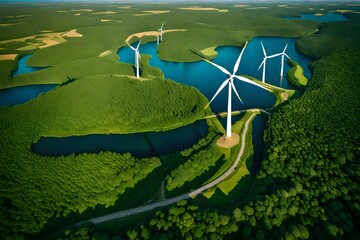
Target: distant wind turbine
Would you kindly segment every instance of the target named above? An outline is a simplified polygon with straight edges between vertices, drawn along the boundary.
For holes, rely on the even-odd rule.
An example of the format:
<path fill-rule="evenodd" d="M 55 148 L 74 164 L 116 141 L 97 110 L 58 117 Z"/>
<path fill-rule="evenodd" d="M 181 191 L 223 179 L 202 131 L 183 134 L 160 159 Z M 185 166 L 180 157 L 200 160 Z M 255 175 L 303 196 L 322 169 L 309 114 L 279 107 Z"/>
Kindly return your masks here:
<path fill-rule="evenodd" d="M 135 51 L 135 57 L 136 73 L 136 77 L 139 78 L 139 60 L 141 57 L 140 58 L 139 48 L 141 41 L 142 40 L 140 40 L 136 48 L 132 47 L 128 42 L 128 44 L 131 49 Z"/>
<path fill-rule="evenodd" d="M 205 108 L 207 108 L 210 104 L 216 97 L 225 87 L 227 84 L 228 86 L 228 97 L 227 116 L 226 137 L 230 138 L 232 133 L 231 128 L 231 108 L 232 90 L 234 91 L 241 103 L 243 103 L 237 91 L 233 82 L 233 79 L 236 78 L 241 81 L 249 83 L 264 89 L 267 90 L 266 88 L 244 77 L 235 75 L 239 67 L 242 56 L 247 44 L 247 41 L 241 52 L 234 66 L 233 73 L 231 73 L 223 67 L 216 64 L 206 59 L 203 60 L 211 64 L 220 70 L 228 76 L 228 77 L 221 85 L 213 97 L 210 101 L 206 106 Z"/>
<path fill-rule="evenodd" d="M 267 56 L 267 55 L 266 51 L 262 42 L 261 43 L 261 44 L 264 56 L 263 60 L 258 69 L 259 70 L 262 66 L 263 68 L 262 79 L 262 83 L 265 83 L 265 79 L 266 67 L 266 61 L 269 57 L 270 58 L 276 57 L 281 55 L 281 53 L 272 55 L 271 56 Z"/>
<path fill-rule="evenodd" d="M 164 31 L 163 32 L 164 21 L 161 26 L 158 30 L 160 31 L 160 41 L 164 40 L 163 39 L 163 35 Z M 157 42 L 159 45 L 159 36 L 157 36 Z"/>

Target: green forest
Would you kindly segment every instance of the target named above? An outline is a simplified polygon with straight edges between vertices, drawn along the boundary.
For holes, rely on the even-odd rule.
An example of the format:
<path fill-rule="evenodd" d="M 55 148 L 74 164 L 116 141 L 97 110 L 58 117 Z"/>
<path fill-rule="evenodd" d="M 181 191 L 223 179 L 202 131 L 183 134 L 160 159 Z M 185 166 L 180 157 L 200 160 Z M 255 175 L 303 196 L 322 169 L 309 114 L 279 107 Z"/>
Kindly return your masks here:
<path fill-rule="evenodd" d="M 35 142 L 42 136 L 65 136 L 112 132 L 127 133 L 141 130 L 146 131 L 158 131 L 163 129 L 159 126 L 169 129 L 189 124 L 205 114 L 204 106 L 207 100 L 198 90 L 167 80 L 160 79 L 144 81 L 136 81 L 127 77 L 98 76 L 81 79 L 55 89 L 49 94 L 45 94 L 38 98 L 25 104 L 14 107 L 7 107 L 0 109 L 1 131 L 0 145 L 2 149 L 0 167 L 2 189 L 8 189 L 1 192 L 1 222 L 0 229 L 2 240 L 8 236 L 38 233 L 51 218 L 64 216 L 74 212 L 81 213 L 86 209 L 100 204 L 106 206 L 114 205 L 117 198 L 128 188 L 133 188 L 137 182 L 149 175 L 153 170 L 161 165 L 159 158 L 137 159 L 128 154 L 120 154 L 108 152 L 102 152 L 98 154 L 85 154 L 56 157 L 42 157 L 30 151 L 31 143 Z"/>
<path fill-rule="evenodd" d="M 359 98 L 360 54 L 360 7 L 347 5 L 296 5 L 289 7 L 258 2 L 248 7 L 214 3 L 214 7 L 230 11 L 185 11 L 174 5 L 162 4 L 156 5 L 156 10 L 171 10 L 171 13 L 141 15 L 147 10 L 154 10 L 154 5 L 115 5 L 114 14 L 103 14 L 110 6 L 99 4 L 91 5 L 93 12 L 80 10 L 91 7 L 71 3 L 48 5 L 0 5 L 0 45 L 0 54 L 17 53 L 16 60 L 0 60 L 0 88 L 36 84 L 59 84 L 55 89 L 23 104 L 0 107 L 0 239 L 96 239 L 109 240 L 132 239 L 357 239 L 360 235 L 360 153 Z M 126 153 L 107 152 L 74 154 L 59 157 L 41 156 L 31 151 L 31 146 L 42 137 L 63 137 L 93 134 L 122 134 L 169 130 L 190 124 L 213 113 L 204 109 L 209 100 L 197 89 L 166 79 L 162 71 L 149 65 L 150 55 L 141 55 L 142 79 L 133 79 L 134 70 L 132 65 L 119 62 L 116 52 L 130 33 L 155 30 L 166 20 L 166 29 L 187 29 L 183 32 L 166 33 L 166 40 L 159 45 L 158 54 L 163 60 L 188 62 L 201 59 L 194 53 L 210 47 L 228 45 L 240 45 L 256 36 L 298 37 L 296 49 L 312 58 L 311 71 L 312 77 L 305 82 L 298 64 L 288 61 L 292 67 L 287 77 L 294 86 L 294 90 L 271 88 L 276 97 L 276 107 L 270 109 L 264 136 L 264 150 L 259 172 L 251 169 L 254 152 L 252 148 L 251 127 L 246 140 L 245 158 L 231 176 L 208 192 L 153 211 L 99 224 L 85 225 L 82 221 L 109 213 L 141 206 L 185 193 L 210 181 L 224 172 L 233 162 L 240 148 L 223 149 L 216 146 L 216 140 L 225 132 L 217 118 L 207 119 L 208 135 L 189 148 L 176 153 L 156 157 L 138 158 Z M 30 36 L 41 37 L 43 30 L 59 32 L 77 28 L 82 38 L 67 38 L 66 42 L 44 49 L 21 50 L 29 41 L 3 41 Z M 289 20 L 282 17 L 322 11 L 333 11 L 340 8 L 351 9 L 343 15 L 350 21 L 321 23 L 311 21 Z M 34 54 L 29 63 L 34 66 L 47 66 L 44 70 L 15 77 L 11 76 L 20 57 L 30 53 Z M 241 132 L 245 119 L 258 113 L 247 112 L 235 123 L 232 131 Z M 290 93 L 287 102 L 283 96 L 284 92 Z M 110 51 L 109 55 L 99 57 L 104 51 Z M 145 37 L 144 42 L 152 40 Z"/>
<path fill-rule="evenodd" d="M 333 36 L 335 29 L 343 37 L 356 44 L 350 45 L 339 45 L 335 48 L 320 45 L 333 53 L 319 51 L 316 56 L 320 59 L 311 65 L 313 75 L 301 97 L 278 106 L 270 117 L 265 134 L 265 157 L 261 165 L 261 169 L 254 177 L 246 197 L 239 200 L 223 210 L 209 208 L 192 200 L 157 211 L 149 220 L 141 223 L 136 227 L 132 227 L 113 235 L 114 239 L 118 237 L 129 239 L 287 239 L 356 239 L 359 234 L 360 210 L 359 165 L 360 153 L 359 149 L 360 131 L 358 123 L 360 109 L 359 80 L 360 39 L 356 31 L 341 32 L 351 26 L 359 26 L 358 21 L 349 23 L 323 24 L 317 38 L 332 42 L 340 35 Z M 111 235 L 103 233 L 96 228 L 80 229 L 84 236 L 96 236 L 111 240 Z M 314 37 L 310 35 L 299 39 L 299 49 L 305 49 L 304 43 Z M 314 54 L 319 49 L 315 42 L 305 47 Z"/>

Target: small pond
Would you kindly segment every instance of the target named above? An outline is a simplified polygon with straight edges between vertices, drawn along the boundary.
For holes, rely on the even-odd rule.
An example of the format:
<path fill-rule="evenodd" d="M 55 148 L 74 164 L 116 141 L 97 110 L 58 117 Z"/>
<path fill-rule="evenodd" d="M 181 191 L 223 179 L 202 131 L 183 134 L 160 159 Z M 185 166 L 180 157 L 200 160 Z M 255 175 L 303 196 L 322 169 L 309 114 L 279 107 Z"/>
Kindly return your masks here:
<path fill-rule="evenodd" d="M 329 12 L 323 15 L 307 14 L 303 14 L 299 17 L 285 17 L 283 18 L 294 20 L 309 20 L 319 22 L 325 23 L 324 22 L 344 21 L 348 21 L 349 19 L 339 13 L 335 13 Z"/>
<path fill-rule="evenodd" d="M 24 103 L 28 101 L 37 97 L 42 94 L 50 91 L 58 85 L 54 84 L 44 84 L 40 85 L 29 85 L 10 88 L 2 89 L 0 89 L 0 107 L 3 106 L 7 105 L 11 106 Z"/>

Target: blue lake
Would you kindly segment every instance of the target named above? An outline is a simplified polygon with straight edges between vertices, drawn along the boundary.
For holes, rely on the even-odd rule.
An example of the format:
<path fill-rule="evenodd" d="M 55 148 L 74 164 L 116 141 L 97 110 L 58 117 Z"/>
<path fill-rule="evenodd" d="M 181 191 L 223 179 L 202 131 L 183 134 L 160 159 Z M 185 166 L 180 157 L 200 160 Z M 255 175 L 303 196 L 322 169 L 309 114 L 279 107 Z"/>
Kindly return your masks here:
<path fill-rule="evenodd" d="M 299 17 L 285 17 L 283 18 L 294 20 L 309 20 L 319 22 L 325 23 L 324 22 L 343 21 L 348 21 L 349 19 L 344 16 L 343 15 L 338 13 L 333 13 L 329 12 L 321 16 L 317 16 L 313 14 L 303 14 Z"/>
<path fill-rule="evenodd" d="M 39 96 L 40 94 L 48 92 L 58 85 L 55 84 L 40 84 L 36 85 L 30 85 L 8 88 L 4 89 L 0 89 L 0 107 L 6 105 L 11 106 L 24 103 Z M 32 55 L 32 54 L 19 58 L 17 70 L 13 73 L 13 77 L 23 74 L 34 72 L 45 68 L 43 67 L 30 67 L 26 65 L 28 60 Z"/>
<path fill-rule="evenodd" d="M 42 138 L 36 143 L 32 145 L 32 151 L 41 155 L 54 156 L 87 153 L 97 153 L 101 151 L 112 151 L 121 153 L 130 152 L 133 156 L 144 157 L 157 156 L 182 150 L 190 147 L 207 134 L 208 128 L 206 121 L 199 121 L 187 126 L 165 132 L 157 132 L 130 134 L 91 135 L 60 138 L 54 138 L 50 137 Z M 227 76 L 213 66 L 203 61 L 187 63 L 162 61 L 157 55 L 157 46 L 154 41 L 140 46 L 140 54 L 151 54 L 150 65 L 158 67 L 164 72 L 166 78 L 198 88 L 209 100 Z M 263 59 L 263 54 L 260 43 L 262 41 L 269 55 L 281 52 L 287 43 L 289 44 L 286 53 L 304 68 L 306 77 L 310 77 L 310 72 L 308 68 L 310 61 L 307 57 L 297 52 L 295 48 L 296 38 L 256 37 L 247 46 L 237 75 L 247 75 L 261 79 L 262 73 L 258 68 Z M 252 85 L 235 80 L 235 84 L 244 104 L 240 103 L 237 98 L 233 97 L 233 110 L 239 110 L 253 108 L 269 108 L 275 103 L 275 97 L 270 93 Z M 14 99 L 11 101 L 0 100 L 7 103 L 3 105 L 11 105 L 21 103 L 35 97 L 39 94 L 50 90 L 57 85 L 34 85 L 0 90 L 5 99 Z M 268 59 L 267 63 L 266 82 L 286 88 L 293 88 L 286 78 L 286 73 L 290 67 L 285 63 L 284 74 L 284 79 L 280 82 L 280 57 L 273 59 Z M 241 47 L 223 46 L 215 49 L 220 54 L 212 61 L 223 66 L 232 72 L 233 66 L 241 50 Z M 262 158 L 262 135 L 266 121 L 266 117 L 256 117 L 254 121 L 253 140 L 255 151 L 254 161 L 259 163 Z M 210 106 L 215 113 L 226 111 L 227 101 L 227 91 L 222 91 Z M 134 53 L 129 47 L 119 48 L 120 61 L 134 64 Z M 25 64 L 30 55 L 19 60 L 19 68 L 17 74 L 40 70 L 42 68 L 29 68 Z M 220 118 L 221 123 L 225 124 L 226 118 Z M 233 116 L 233 122 L 240 118 Z"/>
<path fill-rule="evenodd" d="M 32 72 L 40 70 L 46 68 L 44 67 L 33 67 L 27 66 L 27 62 L 30 57 L 31 59 L 32 54 L 30 54 L 20 58 L 18 62 L 18 66 L 17 70 L 13 73 L 13 77 L 17 76 L 21 74 L 31 73 Z"/>
<path fill-rule="evenodd" d="M 31 85 L 16 87 L 4 89 L 0 89 L 0 107 L 3 106 L 7 105 L 11 106 L 19 104 L 24 103 L 39 96 L 39 95 L 47 92 L 51 90 L 58 85 L 50 84 L 45 84 L 43 85 Z"/>
<path fill-rule="evenodd" d="M 160 68 L 164 72 L 165 77 L 187 85 L 196 87 L 210 100 L 227 76 L 213 66 L 203 61 L 187 63 L 162 61 L 157 54 L 157 47 L 156 42 L 151 42 L 140 46 L 139 50 L 141 54 L 148 54 L 152 56 L 150 60 L 150 65 Z M 256 37 L 248 43 L 243 55 L 237 75 L 248 75 L 261 80 L 262 74 L 262 69 L 258 70 L 259 66 L 263 60 L 263 54 L 261 46 L 261 42 L 263 42 L 268 56 L 277 53 L 282 52 L 286 44 L 289 44 L 286 53 L 303 67 L 305 75 L 309 78 L 311 74 L 308 67 L 310 63 L 310 59 L 298 52 L 295 48 L 296 38 L 264 37 Z M 233 110 L 240 110 L 252 108 L 268 108 L 272 106 L 275 101 L 275 97 L 271 93 L 250 84 L 235 80 L 234 83 L 244 103 L 243 106 L 235 96 L 232 100 Z M 280 81 L 280 69 L 281 57 L 267 59 L 266 72 L 266 82 L 278 86 L 290 89 L 294 87 L 286 80 L 286 73 L 290 68 L 285 62 L 284 67 L 284 79 Z M 216 51 L 220 54 L 212 61 L 231 71 L 242 48 L 230 46 L 216 47 Z M 222 91 L 210 106 L 215 113 L 219 112 L 226 111 L 227 101 L 227 91 Z M 134 52 L 128 46 L 118 49 L 119 61 L 134 64 Z"/>
<path fill-rule="evenodd" d="M 102 151 L 109 151 L 123 153 L 128 152 L 137 157 L 146 157 L 157 156 L 165 154 L 172 153 L 183 150 L 190 147 L 206 136 L 208 132 L 208 127 L 205 120 L 201 120 L 189 125 L 165 132 L 153 132 L 130 134 L 112 134 L 106 135 L 102 134 L 98 134 L 83 136 L 78 136 L 59 138 L 51 137 L 41 138 L 37 143 L 32 145 L 32 151 L 41 155 L 56 156 L 85 153 L 98 153 Z"/>

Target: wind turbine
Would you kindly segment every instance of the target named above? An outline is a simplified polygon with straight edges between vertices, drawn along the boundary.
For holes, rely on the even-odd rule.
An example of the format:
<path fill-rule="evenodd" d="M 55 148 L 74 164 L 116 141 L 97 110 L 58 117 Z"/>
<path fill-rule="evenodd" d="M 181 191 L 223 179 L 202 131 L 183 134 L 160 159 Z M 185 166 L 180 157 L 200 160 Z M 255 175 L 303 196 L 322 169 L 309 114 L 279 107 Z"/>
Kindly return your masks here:
<path fill-rule="evenodd" d="M 164 21 L 161 26 L 158 30 L 160 31 L 160 41 L 164 40 L 163 39 L 163 35 L 164 31 L 163 32 Z M 158 45 L 159 43 L 159 37 L 158 35 L 157 39 Z"/>
<path fill-rule="evenodd" d="M 231 73 L 226 69 L 225 68 L 210 61 L 206 59 L 203 59 L 207 62 L 211 64 L 220 70 L 228 76 L 228 77 L 221 85 L 213 97 L 210 101 L 205 107 L 206 109 L 210 104 L 225 87 L 227 84 L 228 86 L 228 97 L 227 116 L 226 137 L 230 138 L 232 133 L 231 128 L 231 108 L 232 90 L 234 91 L 241 103 L 243 103 L 237 91 L 233 82 L 233 79 L 236 78 L 241 81 L 249 83 L 264 89 L 267 90 L 266 88 L 244 77 L 235 75 L 239 67 L 242 56 L 247 44 L 247 41 L 239 56 L 235 64 L 233 69 L 233 73 Z"/>
<path fill-rule="evenodd" d="M 284 61 L 285 56 L 290 59 L 292 59 L 286 54 L 286 50 L 288 46 L 288 43 L 287 43 L 283 51 L 280 53 L 281 57 L 281 68 L 280 77 L 281 81 L 283 77 Z"/>
<path fill-rule="evenodd" d="M 129 47 L 133 50 L 135 51 L 135 57 L 136 73 L 136 77 L 139 78 L 139 60 L 141 57 L 139 52 L 139 48 L 141 41 L 142 40 L 140 40 L 136 48 L 135 48 L 128 43 Z"/>
<path fill-rule="evenodd" d="M 266 61 L 269 57 L 270 58 L 276 57 L 281 55 L 281 53 L 272 55 L 271 56 L 267 56 L 267 54 L 262 42 L 261 43 L 261 44 L 264 56 L 263 60 L 258 69 L 259 70 L 262 66 L 263 68 L 262 79 L 262 83 L 265 83 L 265 79 L 266 67 Z"/>

